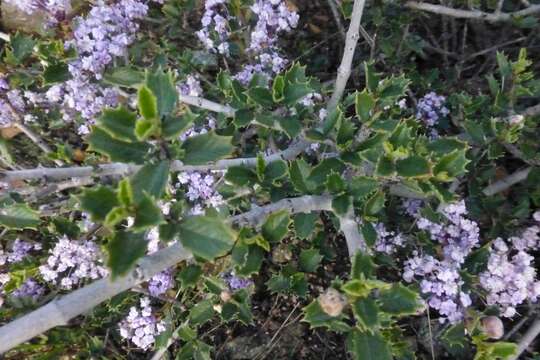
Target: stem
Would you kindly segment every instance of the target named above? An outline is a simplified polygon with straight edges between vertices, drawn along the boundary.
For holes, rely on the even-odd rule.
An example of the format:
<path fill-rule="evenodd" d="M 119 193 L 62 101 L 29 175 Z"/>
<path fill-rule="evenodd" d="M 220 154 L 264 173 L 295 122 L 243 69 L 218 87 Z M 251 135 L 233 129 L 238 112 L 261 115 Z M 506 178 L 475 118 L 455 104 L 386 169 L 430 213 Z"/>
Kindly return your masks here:
<path fill-rule="evenodd" d="M 351 73 L 351 68 L 357 43 L 359 38 L 360 24 L 365 3 L 365 0 L 355 0 L 354 2 L 350 25 L 347 33 L 344 52 L 340 66 L 339 66 L 333 94 L 328 104 L 327 109 L 329 113 L 335 109 L 342 97 Z"/>
<path fill-rule="evenodd" d="M 540 5 L 532 5 L 524 9 L 515 12 L 507 13 L 502 12 L 498 13 L 489 13 L 477 10 L 466 10 L 456 9 L 440 5 L 414 1 L 407 1 L 404 6 L 411 9 L 424 11 L 432 13 L 456 18 L 484 20 L 491 22 L 504 22 L 511 21 L 517 17 L 523 17 L 540 12 Z"/>
<path fill-rule="evenodd" d="M 183 95 L 179 95 L 179 101 L 181 102 L 207 110 L 219 113 L 222 113 L 230 117 L 234 117 L 236 110 L 228 105 L 223 105 L 203 98 L 191 96 Z"/>
<path fill-rule="evenodd" d="M 0 353 L 4 353 L 9 350 L 56 326 L 67 325 L 70 319 L 89 311 L 101 303 L 149 279 L 156 274 L 180 262 L 191 258 L 192 254 L 179 243 L 177 243 L 139 260 L 136 267 L 128 275 L 112 279 L 108 276 L 54 300 L 43 306 L 7 324 L 0 328 Z M 257 224 L 263 220 L 267 214 L 283 209 L 287 209 L 292 213 L 317 211 L 322 210 L 331 210 L 331 196 L 304 196 L 296 198 L 285 199 L 269 205 L 257 208 L 242 214 L 229 218 L 228 222 L 232 224 Z"/>
<path fill-rule="evenodd" d="M 529 167 L 522 170 L 516 172 L 490 185 L 483 189 L 483 193 L 487 196 L 492 196 L 498 193 L 506 190 L 512 186 L 518 183 L 527 179 L 529 173 L 533 168 Z"/>
<path fill-rule="evenodd" d="M 510 360 L 517 360 L 520 356 L 529 346 L 535 339 L 540 333 L 540 319 L 537 318 L 521 339 L 517 345 L 517 351 L 513 356 L 508 359 Z"/>

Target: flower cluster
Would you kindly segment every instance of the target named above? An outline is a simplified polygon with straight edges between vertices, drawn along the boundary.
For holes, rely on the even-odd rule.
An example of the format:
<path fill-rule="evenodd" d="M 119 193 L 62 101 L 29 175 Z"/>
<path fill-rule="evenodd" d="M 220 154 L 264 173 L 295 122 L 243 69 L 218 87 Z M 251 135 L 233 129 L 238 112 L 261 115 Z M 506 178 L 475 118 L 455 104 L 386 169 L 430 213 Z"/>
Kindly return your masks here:
<path fill-rule="evenodd" d="M 253 281 L 250 279 L 245 279 L 238 277 L 233 273 L 235 272 L 226 272 L 221 274 L 221 278 L 224 280 L 231 291 L 235 291 L 246 288 L 252 285 L 253 285 Z"/>
<path fill-rule="evenodd" d="M 443 317 L 441 321 L 447 320 L 453 323 L 462 320 L 464 309 L 472 303 L 469 294 L 462 289 L 463 281 L 459 273 L 466 258 L 479 243 L 479 228 L 477 223 L 466 218 L 467 212 L 464 201 L 447 205 L 441 209 L 441 213 L 446 217 L 448 223 L 442 224 L 436 223 L 417 214 L 417 224 L 418 228 L 426 231 L 430 236 L 432 240 L 440 243 L 442 247 L 442 259 L 437 259 L 429 255 L 420 255 L 415 251 L 412 258 L 405 261 L 403 276 L 405 281 L 410 282 L 416 278 L 420 280 L 421 292 L 428 298 L 427 302 L 429 306 L 437 310 Z"/>
<path fill-rule="evenodd" d="M 12 296 L 19 298 L 30 298 L 34 300 L 38 300 L 44 293 L 45 291 L 44 287 L 39 284 L 36 280 L 32 278 L 28 278 L 23 284 L 11 293 Z"/>
<path fill-rule="evenodd" d="M 32 15 L 37 11 L 41 11 L 48 14 L 48 18 L 49 24 L 46 25 L 52 25 L 56 23 L 65 19 L 67 12 L 69 12 L 71 8 L 71 0 L 5 0 L 5 2 L 12 5 L 17 7 L 20 10 L 28 15 Z"/>
<path fill-rule="evenodd" d="M 479 277 L 481 286 L 488 292 L 486 299 L 488 305 L 500 306 L 503 317 L 513 317 L 516 313 L 516 307 L 526 301 L 536 302 L 540 294 L 540 281 L 537 280 L 536 274 L 536 270 L 532 263 L 535 258 L 526 251 L 538 249 L 540 228 L 539 226 L 535 225 L 525 229 L 521 236 L 514 236 L 509 239 L 509 246 L 502 238 L 497 238 L 492 244 L 490 248 L 490 256 L 488 261 L 487 270 L 481 273 Z M 539 218 L 540 212 L 537 212 Z"/>
<path fill-rule="evenodd" d="M 147 285 L 149 293 L 153 296 L 157 296 L 161 295 L 165 293 L 174 286 L 174 282 L 173 273 L 172 269 L 167 269 L 155 275 L 149 280 Z M 147 252 L 149 255 L 159 250 L 159 231 L 157 227 L 153 227 L 147 234 L 146 237 L 148 241 Z"/>
<path fill-rule="evenodd" d="M 396 234 L 394 231 L 388 231 L 383 223 L 376 223 L 375 228 L 377 234 L 377 238 L 374 246 L 376 251 L 382 253 L 389 255 L 394 254 L 398 248 L 404 246 L 405 239 L 403 235 L 399 233 Z"/>
<path fill-rule="evenodd" d="M 277 46 L 278 35 L 283 32 L 289 32 L 298 25 L 299 16 L 296 12 L 289 10 L 286 3 L 282 0 L 257 0 L 250 8 L 257 17 L 257 22 L 251 34 L 251 39 L 248 51 L 255 55 L 257 62 L 254 64 L 248 64 L 234 77 L 244 85 L 249 83 L 255 74 L 260 74 L 267 78 L 282 71 L 285 67 L 287 63 L 286 59 L 280 56 Z"/>
<path fill-rule="evenodd" d="M 128 316 L 120 323 L 119 327 L 120 335 L 125 339 L 129 340 L 135 345 L 143 350 L 146 350 L 154 344 L 156 336 L 166 330 L 165 324 L 163 321 L 159 321 L 152 313 L 152 309 L 148 298 L 145 297 L 140 299 L 140 310 L 136 307 L 131 307 Z"/>
<path fill-rule="evenodd" d="M 192 75 L 188 75 L 184 81 L 177 84 L 177 90 L 180 95 L 192 96 L 197 97 L 201 96 L 203 92 L 200 82 L 197 77 Z"/>
<path fill-rule="evenodd" d="M 11 247 L 11 251 L 5 253 L 0 247 L 0 265 L 3 265 L 7 263 L 16 263 L 20 262 L 29 255 L 30 251 L 35 250 L 41 250 L 42 248 L 41 244 L 37 243 L 32 243 L 25 241 L 21 240 L 17 238 L 13 243 Z"/>
<path fill-rule="evenodd" d="M 77 50 L 78 57 L 67 65 L 72 78 L 64 83 L 52 86 L 46 93 L 47 100 L 61 105 L 64 119 L 69 122 L 79 114 L 87 122 L 78 128 L 79 134 L 87 134 L 89 130 L 89 125 L 93 124 L 97 115 L 106 107 L 117 105 L 118 97 L 116 90 L 99 85 L 93 81 L 101 79 L 104 71 L 114 58 L 126 56 L 128 46 L 133 42 L 138 26 L 136 21 L 144 17 L 148 9 L 147 5 L 137 0 L 122 0 L 115 4 L 109 5 L 99 0 L 85 18 L 79 17 L 75 19 L 75 27 L 72 40 L 68 41 L 65 46 Z"/>
<path fill-rule="evenodd" d="M 436 125 L 439 119 L 448 115 L 450 111 L 444 105 L 446 99 L 443 95 L 438 95 L 434 92 L 429 92 L 422 98 L 418 102 L 416 112 L 416 118 L 425 122 L 428 127 L 432 127 Z"/>
<path fill-rule="evenodd" d="M 99 248 L 93 241 L 82 241 L 82 242 L 71 240 L 64 236 L 58 241 L 53 249 L 49 250 L 49 256 L 46 263 L 38 268 L 44 280 L 48 282 L 59 282 L 59 286 L 63 289 L 71 289 L 85 279 L 97 279 L 105 276 L 109 273 L 106 268 L 102 266 L 101 256 Z"/>
<path fill-rule="evenodd" d="M 227 0 L 206 0 L 205 5 L 205 10 L 201 22 L 203 27 L 195 34 L 208 50 L 225 55 L 229 55 L 229 43 L 227 42 L 230 35 L 229 26 L 229 17 L 226 5 Z"/>
<path fill-rule="evenodd" d="M 178 175 L 179 184 L 187 189 L 186 195 L 190 202 L 194 204 L 192 211 L 193 214 L 201 214 L 204 212 L 204 208 L 213 207 L 217 207 L 223 203 L 223 197 L 214 189 L 215 181 L 216 181 L 213 175 L 199 172 L 183 172 Z"/>

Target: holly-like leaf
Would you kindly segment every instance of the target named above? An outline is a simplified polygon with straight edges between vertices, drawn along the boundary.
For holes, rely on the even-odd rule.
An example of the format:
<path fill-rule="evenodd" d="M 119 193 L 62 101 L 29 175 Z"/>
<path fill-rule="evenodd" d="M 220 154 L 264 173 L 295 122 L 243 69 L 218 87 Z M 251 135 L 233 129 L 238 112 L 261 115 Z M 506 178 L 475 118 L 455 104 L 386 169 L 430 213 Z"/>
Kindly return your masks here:
<path fill-rule="evenodd" d="M 186 289 L 194 287 L 197 283 L 203 273 L 202 269 L 199 265 L 195 264 L 190 264 L 180 271 L 178 277 L 180 280 L 182 289 Z"/>
<path fill-rule="evenodd" d="M 168 115 L 174 111 L 178 98 L 178 94 L 174 82 L 174 78 L 171 72 L 165 72 L 161 69 L 154 72 L 147 72 L 145 86 L 149 88 L 156 98 L 157 102 L 157 109 L 160 117 Z"/>
<path fill-rule="evenodd" d="M 299 260 L 299 264 L 302 271 L 309 272 L 315 272 L 324 256 L 320 254 L 318 249 L 308 249 L 304 250 L 300 253 Z"/>
<path fill-rule="evenodd" d="M 357 329 L 353 329 L 349 334 L 347 340 L 347 347 L 353 359 L 358 360 L 392 360 L 393 358 L 391 354 L 390 347 L 388 343 L 381 334 L 377 332 L 371 333 L 361 331 Z"/>
<path fill-rule="evenodd" d="M 0 209 L 0 225 L 4 226 L 9 229 L 32 229 L 36 230 L 40 222 L 39 213 L 31 209 L 27 204 L 22 204 L 18 203 L 8 205 Z"/>
<path fill-rule="evenodd" d="M 111 270 L 111 276 L 114 278 L 126 274 L 135 264 L 138 259 L 145 255 L 147 247 L 147 241 L 145 238 L 145 233 L 134 233 L 122 231 L 116 231 L 113 237 L 109 241 L 106 247 L 108 255 L 107 265 Z"/>
<path fill-rule="evenodd" d="M 371 94 L 366 90 L 356 93 L 355 102 L 355 106 L 357 115 L 362 122 L 368 122 L 371 117 L 371 112 L 375 105 L 375 100 L 372 94 Z"/>
<path fill-rule="evenodd" d="M 399 176 L 410 178 L 426 177 L 431 175 L 431 166 L 428 160 L 418 155 L 414 155 L 407 158 L 400 160 L 396 161 L 396 170 Z"/>
<path fill-rule="evenodd" d="M 353 312 L 358 322 L 362 327 L 362 329 L 371 331 L 375 328 L 379 326 L 379 309 L 375 301 L 371 298 L 358 298 L 352 305 Z"/>
<path fill-rule="evenodd" d="M 266 220 L 262 227 L 262 234 L 265 239 L 271 243 L 276 243 L 281 241 L 285 236 L 288 232 L 290 222 L 290 218 L 289 214 L 287 210 L 280 210 L 282 211 L 275 212 L 269 215 Z"/>
<path fill-rule="evenodd" d="M 465 173 L 467 164 L 470 162 L 465 155 L 465 150 L 456 150 L 442 157 L 434 167 L 434 173 L 438 175 L 442 173 L 446 174 L 449 178 L 453 178 L 461 175 Z"/>
<path fill-rule="evenodd" d="M 145 86 L 139 87 L 138 96 L 138 107 L 141 114 L 145 120 L 151 121 L 155 121 L 158 117 L 158 111 L 157 98 L 149 88 Z"/>
<path fill-rule="evenodd" d="M 361 279 L 373 277 L 372 276 L 375 269 L 375 265 L 370 255 L 361 252 L 357 252 L 354 256 L 352 260 L 351 273 L 351 278 L 359 280 Z"/>
<path fill-rule="evenodd" d="M 375 215 L 383 209 L 385 204 L 385 196 L 384 192 L 380 191 L 378 191 L 378 192 L 368 199 L 364 207 L 364 212 L 367 216 L 371 216 Z"/>
<path fill-rule="evenodd" d="M 94 189 L 85 189 L 79 199 L 82 209 L 86 212 L 90 214 L 92 221 L 104 221 L 110 211 L 114 208 L 119 205 L 118 199 L 116 193 L 110 188 L 104 186 L 100 186 Z"/>
<path fill-rule="evenodd" d="M 160 208 L 155 204 L 155 200 L 145 194 L 142 201 L 137 205 L 135 213 L 135 218 L 133 226 L 133 230 L 136 231 L 145 230 L 149 228 L 157 226 L 164 223 L 163 217 Z"/>
<path fill-rule="evenodd" d="M 162 136 L 166 139 L 171 140 L 177 138 L 179 135 L 190 127 L 195 117 L 192 113 L 188 112 L 178 116 L 165 116 L 162 122 L 161 126 Z"/>
<path fill-rule="evenodd" d="M 116 161 L 130 163 L 143 163 L 146 156 L 150 149 L 150 145 L 142 142 L 128 142 L 117 139 L 113 137 L 107 132 L 95 126 L 93 130 L 88 138 L 88 142 L 90 145 L 91 150 L 93 150 L 108 156 L 112 161 Z"/>
<path fill-rule="evenodd" d="M 119 107 L 115 109 L 105 109 L 98 120 L 98 124 L 112 136 L 120 140 L 131 142 L 137 140 L 135 134 L 136 114 L 122 107 Z"/>
<path fill-rule="evenodd" d="M 236 236 L 232 229 L 219 218 L 207 216 L 194 216 L 183 219 L 180 223 L 179 228 L 180 240 L 185 247 L 195 255 L 201 258 L 209 261 L 221 256 L 226 255 L 231 249 L 236 239 Z"/>
<path fill-rule="evenodd" d="M 390 289 L 382 290 L 380 294 L 379 301 L 380 307 L 382 311 L 393 315 L 411 315 L 416 313 L 420 306 L 420 299 L 418 294 L 401 284 L 398 283 L 393 285 Z"/>
<path fill-rule="evenodd" d="M 331 316 L 324 312 L 319 303 L 318 300 L 314 300 L 307 306 L 303 309 L 304 313 L 304 317 L 302 321 L 309 323 L 311 328 L 325 327 L 333 331 L 340 332 L 345 332 L 350 330 L 350 327 L 343 320 L 345 315 L 341 314 L 336 317 Z"/>
<path fill-rule="evenodd" d="M 319 217 L 319 215 L 315 213 L 301 213 L 294 215 L 293 219 L 295 231 L 298 238 L 304 239 L 308 238 L 313 232 L 315 228 L 316 223 Z"/>
<path fill-rule="evenodd" d="M 169 161 L 162 161 L 154 164 L 147 164 L 140 169 L 137 173 L 133 175 L 130 181 L 133 191 L 133 197 L 136 204 L 137 204 L 143 200 L 146 194 L 156 199 L 160 199 L 162 196 L 169 177 Z"/>
<path fill-rule="evenodd" d="M 139 84 L 141 84 L 144 80 L 144 75 L 142 72 L 130 67 L 116 67 L 104 72 L 103 79 L 105 83 L 131 88 L 135 88 Z"/>
<path fill-rule="evenodd" d="M 217 135 L 213 132 L 210 132 L 189 138 L 181 145 L 185 152 L 183 159 L 184 163 L 191 165 L 200 165 L 216 161 L 229 156 L 232 152 L 234 148 L 231 144 L 231 137 Z"/>

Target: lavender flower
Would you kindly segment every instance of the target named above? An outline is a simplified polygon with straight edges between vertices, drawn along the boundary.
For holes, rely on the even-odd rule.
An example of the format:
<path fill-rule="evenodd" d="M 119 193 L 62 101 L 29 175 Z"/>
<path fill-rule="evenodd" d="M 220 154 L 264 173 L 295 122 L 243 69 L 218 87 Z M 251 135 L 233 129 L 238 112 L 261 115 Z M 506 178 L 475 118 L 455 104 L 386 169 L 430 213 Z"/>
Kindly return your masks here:
<path fill-rule="evenodd" d="M 437 224 L 423 217 L 416 211 L 417 225 L 420 229 L 427 231 L 433 241 L 439 242 L 442 246 L 442 259 L 437 259 L 429 255 L 419 255 L 418 252 L 413 252 L 413 257 L 405 261 L 403 276 L 405 281 L 410 282 L 417 278 L 420 282 L 421 291 L 427 299 L 428 305 L 439 312 L 443 317 L 439 320 L 443 322 L 447 320 L 454 323 L 462 319 L 465 310 L 471 303 L 470 295 L 462 289 L 463 281 L 459 273 L 463 263 L 473 248 L 477 247 L 479 242 L 479 228 L 475 222 L 464 217 L 467 213 L 465 203 L 463 201 L 447 205 L 440 210 L 449 222 L 442 224 Z"/>
<path fill-rule="evenodd" d="M 66 18 L 66 14 L 71 8 L 71 0 L 5 0 L 5 2 L 12 5 L 16 7 L 28 15 L 33 15 L 37 11 L 41 11 L 47 13 L 49 16 L 48 20 L 50 25 L 56 24 L 57 22 L 62 20 Z"/>
<path fill-rule="evenodd" d="M 206 0 L 205 5 L 205 10 L 201 22 L 203 27 L 195 33 L 199 39 L 207 49 L 213 52 L 217 52 L 224 55 L 229 55 L 229 48 L 228 39 L 230 35 L 229 28 L 229 21 L 230 17 L 226 6 L 228 0 Z"/>
<path fill-rule="evenodd" d="M 203 92 L 198 78 L 192 75 L 188 75 L 185 81 L 182 82 L 177 85 L 177 90 L 180 95 L 194 96 L 197 97 L 201 96 Z"/>
<path fill-rule="evenodd" d="M 97 279 L 106 276 L 108 273 L 107 269 L 101 265 L 102 263 L 99 247 L 93 241 L 85 241 L 81 242 L 71 240 L 64 236 L 60 239 L 53 249 L 49 250 L 50 255 L 47 260 L 47 263 L 39 267 L 41 275 L 45 281 L 55 283 L 59 282 L 60 289 L 71 289 L 79 284 L 86 279 Z"/>
<path fill-rule="evenodd" d="M 514 236 L 509 238 L 510 245 L 501 238 L 497 238 L 490 247 L 490 256 L 488 262 L 487 270 L 481 273 L 479 277 L 481 286 L 488 292 L 486 299 L 488 305 L 494 305 L 500 307 L 503 317 L 513 317 L 516 313 L 516 307 L 526 301 L 536 302 L 540 296 L 540 283 L 536 276 L 536 270 L 532 262 L 535 258 L 526 251 L 539 249 L 540 231 L 540 226 L 534 225 L 525 229 L 520 236 Z M 538 212 L 532 216 L 538 222 Z"/>
<path fill-rule="evenodd" d="M 390 255 L 395 253 L 399 247 L 403 247 L 405 239 L 402 234 L 398 233 L 397 234 L 393 231 L 388 231 L 383 223 L 379 223 L 375 225 L 375 229 L 377 233 L 377 238 L 375 244 L 375 249 L 377 252 L 384 253 Z"/>
<path fill-rule="evenodd" d="M 416 118 L 423 121 L 428 127 L 432 127 L 436 125 L 439 119 L 448 115 L 449 111 L 444 105 L 446 98 L 443 96 L 438 95 L 434 92 L 430 92 L 418 101 L 416 112 Z"/>
<path fill-rule="evenodd" d="M 174 286 L 174 280 L 172 270 L 168 269 L 157 274 L 150 279 L 148 283 L 148 289 L 149 293 L 153 296 L 157 296 L 161 295 L 165 293 Z"/>
<path fill-rule="evenodd" d="M 11 293 L 12 296 L 19 298 L 32 298 L 34 301 L 39 299 L 43 295 L 45 291 L 44 287 L 38 284 L 36 280 L 32 278 L 28 278 L 22 285 Z"/>
<path fill-rule="evenodd" d="M 120 334 L 123 338 L 128 340 L 141 349 L 146 350 L 150 348 L 154 343 L 157 335 L 166 330 L 165 324 L 163 321 L 159 321 L 152 312 L 152 308 L 150 306 L 150 300 L 145 297 L 140 299 L 140 309 L 131 306 L 129 314 L 120 324 L 119 328 Z"/>
<path fill-rule="evenodd" d="M 187 189 L 186 195 L 189 201 L 194 204 L 192 212 L 195 215 L 204 213 L 204 208 L 220 206 L 223 202 L 223 198 L 214 188 L 215 179 L 212 175 L 199 172 L 183 172 L 178 175 L 178 179 L 181 186 Z"/>
<path fill-rule="evenodd" d="M 235 272 L 227 272 L 221 274 L 221 278 L 227 283 L 227 285 L 231 291 L 235 291 L 246 288 L 252 285 L 253 285 L 253 281 L 250 279 L 245 279 L 238 277 L 233 273 Z"/>

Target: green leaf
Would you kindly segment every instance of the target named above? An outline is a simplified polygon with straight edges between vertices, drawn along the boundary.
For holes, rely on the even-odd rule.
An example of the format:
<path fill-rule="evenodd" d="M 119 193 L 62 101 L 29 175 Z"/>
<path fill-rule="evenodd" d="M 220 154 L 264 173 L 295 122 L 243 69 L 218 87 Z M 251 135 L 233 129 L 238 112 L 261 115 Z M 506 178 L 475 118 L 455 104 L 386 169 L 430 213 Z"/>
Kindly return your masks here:
<path fill-rule="evenodd" d="M 253 87 L 255 88 L 250 88 L 247 92 L 247 96 L 255 103 L 264 107 L 270 107 L 274 104 L 272 94 L 267 88 L 259 87 Z"/>
<path fill-rule="evenodd" d="M 130 215 L 130 213 L 127 208 L 126 208 L 122 206 L 118 206 L 114 208 L 107 214 L 107 215 L 104 222 L 104 225 L 110 228 L 112 228 Z"/>
<path fill-rule="evenodd" d="M 112 136 L 120 140 L 131 142 L 137 140 L 134 132 L 136 120 L 136 114 L 122 107 L 119 107 L 115 109 L 105 109 L 98 120 L 98 124 Z"/>
<path fill-rule="evenodd" d="M 402 176 L 407 178 L 411 178 L 426 177 L 431 175 L 431 166 L 428 160 L 418 155 L 414 155 L 404 159 L 396 161 L 396 170 L 399 176 Z"/>
<path fill-rule="evenodd" d="M 394 176 L 396 169 L 395 165 L 393 161 L 390 157 L 386 156 L 381 156 L 378 161 L 376 166 L 375 173 L 378 176 L 385 177 L 389 177 Z"/>
<path fill-rule="evenodd" d="M 323 258 L 320 254 L 318 249 L 308 249 L 304 250 L 300 253 L 299 260 L 299 264 L 302 271 L 309 272 L 315 272 L 317 269 L 320 263 Z"/>
<path fill-rule="evenodd" d="M 283 94 L 284 98 L 284 104 L 288 106 L 293 106 L 301 99 L 312 92 L 314 90 L 306 83 L 286 83 Z"/>
<path fill-rule="evenodd" d="M 10 47 L 7 51 L 8 57 L 13 59 L 15 65 L 20 64 L 26 60 L 32 53 L 36 42 L 32 37 L 25 35 L 19 32 L 15 33 L 17 34 L 11 36 L 11 39 L 9 43 Z"/>
<path fill-rule="evenodd" d="M 339 216 L 343 216 L 346 215 L 352 205 L 352 198 L 347 194 L 346 194 L 332 198 L 332 208 L 335 213 Z"/>
<path fill-rule="evenodd" d="M 132 205 L 134 200 L 132 188 L 128 178 L 125 178 L 119 182 L 118 187 L 118 191 L 117 198 L 119 203 L 126 207 L 128 207 Z"/>
<path fill-rule="evenodd" d="M 373 96 L 366 90 L 356 93 L 355 100 L 355 106 L 357 115 L 362 122 L 368 122 L 371 117 L 371 112 L 375 105 L 375 100 Z"/>
<path fill-rule="evenodd" d="M 130 163 L 143 163 L 146 156 L 150 149 L 150 145 L 142 142 L 127 142 L 119 140 L 113 137 L 108 133 L 98 127 L 94 127 L 92 132 L 88 138 L 88 142 L 90 145 L 91 150 L 107 155 L 112 161 L 116 161 Z"/>
<path fill-rule="evenodd" d="M 195 255 L 206 260 L 212 260 L 218 257 L 226 255 L 232 248 L 236 240 L 236 236 L 232 229 L 219 218 L 204 216 L 194 216 L 183 219 L 179 225 L 180 239 L 183 245 Z"/>
<path fill-rule="evenodd" d="M 108 213 L 119 204 L 116 193 L 110 188 L 104 186 L 100 186 L 94 189 L 85 189 L 79 199 L 82 209 L 91 215 L 91 221 L 104 221 Z"/>
<path fill-rule="evenodd" d="M 138 107 L 140 112 L 144 119 L 149 121 L 153 121 L 158 118 L 157 98 L 149 88 L 145 86 L 139 87 L 138 96 Z"/>
<path fill-rule="evenodd" d="M 243 166 L 236 166 L 228 168 L 225 178 L 226 180 L 234 185 L 241 186 L 250 186 L 254 185 L 257 181 L 257 177 L 254 171 L 250 168 Z"/>
<path fill-rule="evenodd" d="M 470 162 L 466 157 L 465 150 L 456 150 L 442 157 L 434 167 L 434 172 L 437 176 L 442 173 L 446 175 L 451 178 L 453 177 L 457 177 L 465 173 L 467 164 Z"/>
<path fill-rule="evenodd" d="M 190 127 L 193 122 L 194 118 L 193 114 L 188 112 L 178 116 L 165 116 L 162 122 L 162 135 L 165 139 L 170 140 L 176 139 L 183 132 Z"/>
<path fill-rule="evenodd" d="M 351 279 L 359 279 L 368 278 L 372 277 L 375 269 L 375 265 L 372 260 L 371 256 L 368 255 L 361 252 L 357 252 L 354 256 L 352 260 L 351 273 Z"/>
<path fill-rule="evenodd" d="M 133 233 L 122 231 L 116 231 L 112 239 L 110 239 L 106 246 L 108 257 L 107 265 L 111 270 L 111 274 L 112 278 L 126 274 L 135 264 L 138 259 L 145 255 L 147 248 L 147 242 L 145 238 L 145 233 Z"/>
<path fill-rule="evenodd" d="M 274 78 L 274 79 L 272 87 L 272 96 L 273 100 L 277 103 L 283 101 L 284 99 L 285 80 L 283 76 L 284 75 L 279 75 Z"/>
<path fill-rule="evenodd" d="M 355 297 L 367 297 L 373 289 L 373 287 L 363 279 L 352 279 L 346 283 L 342 286 L 342 290 L 349 295 Z"/>
<path fill-rule="evenodd" d="M 216 135 L 213 131 L 204 134 L 189 138 L 181 145 L 185 152 L 183 160 L 185 164 L 192 165 L 200 165 L 219 160 L 228 156 L 235 150 L 231 144 L 231 137 Z"/>
<path fill-rule="evenodd" d="M 147 120 L 142 120 L 142 119 L 136 122 L 135 133 L 137 139 L 141 141 L 143 141 L 154 135 L 158 134 L 159 129 L 155 121 Z"/>
<path fill-rule="evenodd" d="M 372 330 L 379 326 L 379 309 L 376 303 L 373 299 L 369 298 L 358 298 L 352 305 L 353 312 L 359 324 L 363 330 L 374 331 Z"/>
<path fill-rule="evenodd" d="M 389 345 L 380 333 L 376 332 L 372 334 L 355 329 L 353 329 L 349 334 L 347 340 L 347 347 L 353 359 L 358 360 L 393 360 Z"/>
<path fill-rule="evenodd" d="M 329 193 L 333 194 L 337 194 L 341 193 L 346 190 L 346 186 L 345 182 L 340 174 L 333 172 L 327 176 L 326 183 L 326 187 Z"/>
<path fill-rule="evenodd" d="M 302 130 L 302 125 L 298 117 L 299 116 L 279 116 L 277 120 L 281 129 L 287 134 L 290 139 L 292 139 L 299 135 Z"/>
<path fill-rule="evenodd" d="M 385 196 L 384 192 L 380 191 L 379 191 L 372 196 L 371 196 L 365 204 L 364 208 L 364 212 L 367 216 L 371 216 L 375 215 L 383 209 L 385 204 Z"/>
<path fill-rule="evenodd" d="M 186 289 L 190 288 L 195 287 L 203 272 L 202 268 L 196 264 L 190 264 L 180 271 L 178 277 L 180 280 L 182 289 L 186 290 Z"/>
<path fill-rule="evenodd" d="M 132 186 L 134 200 L 136 204 L 140 203 L 145 197 L 145 193 L 150 196 L 156 199 L 160 199 L 164 192 L 169 176 L 169 161 L 162 161 L 154 164 L 149 163 L 142 167 L 137 173 L 133 175 L 130 181 Z"/>
<path fill-rule="evenodd" d="M 366 197 L 372 193 L 378 188 L 378 184 L 377 180 L 369 177 L 361 176 L 357 176 L 348 182 L 349 189 L 348 192 L 353 196 L 355 201 L 363 201 Z"/>
<path fill-rule="evenodd" d="M 282 178 L 286 176 L 287 170 L 287 163 L 282 160 L 277 160 L 266 164 L 264 171 L 264 175 L 263 177 L 266 182 L 272 182 Z"/>
<path fill-rule="evenodd" d="M 154 72 L 146 72 L 146 85 L 156 97 L 157 101 L 157 106 L 158 112 L 161 117 L 171 114 L 175 109 L 178 98 L 178 94 L 174 82 L 174 78 L 171 72 L 165 72 L 161 69 Z"/>
<path fill-rule="evenodd" d="M 204 323 L 211 319 L 214 315 L 213 304 L 211 300 L 204 300 L 197 303 L 191 310 L 189 316 L 190 324 L 195 325 Z"/>
<path fill-rule="evenodd" d="M 64 82 L 70 79 L 71 75 L 67 64 L 63 62 L 54 62 L 45 67 L 43 74 L 44 85 L 47 85 Z"/>
<path fill-rule="evenodd" d="M 135 213 L 135 218 L 133 226 L 133 230 L 136 231 L 145 230 L 152 227 L 157 226 L 164 223 L 163 217 L 160 208 L 155 204 L 155 200 L 145 194 L 142 201 L 138 204 Z"/>
<path fill-rule="evenodd" d="M 361 226 L 361 228 L 362 234 L 365 240 L 367 245 L 371 247 L 376 243 L 378 237 L 377 232 L 371 222 L 364 222 Z"/>
<path fill-rule="evenodd" d="M 289 214 L 287 210 L 280 210 L 282 211 L 275 212 L 269 215 L 266 220 L 262 227 L 262 234 L 265 239 L 271 243 L 276 243 L 281 241 L 285 236 L 288 232 L 290 222 L 290 218 Z"/>
<path fill-rule="evenodd" d="M 411 315 L 416 314 L 420 306 L 420 299 L 417 293 L 398 283 L 393 285 L 390 289 L 385 290 L 381 290 L 379 301 L 381 310 L 392 315 Z"/>
<path fill-rule="evenodd" d="M 349 325 L 342 321 L 344 315 L 342 314 L 337 317 L 333 317 L 324 312 L 319 304 L 318 300 L 314 300 L 307 306 L 303 309 L 304 313 L 304 317 L 302 321 L 309 323 L 311 328 L 324 327 L 337 332 L 346 332 L 350 330 Z"/>
<path fill-rule="evenodd" d="M 380 80 L 380 76 L 376 72 L 374 68 L 374 66 L 372 62 L 364 62 L 364 64 L 366 83 L 367 88 L 371 93 L 375 92 L 378 86 Z"/>
<path fill-rule="evenodd" d="M 307 239 L 313 232 L 315 228 L 316 223 L 319 217 L 318 213 L 300 213 L 293 216 L 294 227 L 296 232 L 297 237 L 303 239 Z"/>
<path fill-rule="evenodd" d="M 111 69 L 110 69 L 104 73 L 103 78 L 104 82 L 110 84 L 125 87 L 131 88 L 135 88 L 144 81 L 144 75 L 142 72 L 130 67 L 116 67 Z"/>
<path fill-rule="evenodd" d="M 312 182 L 307 179 L 311 170 L 310 166 L 307 163 L 304 159 L 298 159 L 293 161 L 292 161 L 289 169 L 289 173 L 290 179 L 294 186 L 296 190 L 302 193 L 307 193 L 314 190 L 315 186 Z"/>
<path fill-rule="evenodd" d="M 0 225 L 4 226 L 9 229 L 32 229 L 36 230 L 40 222 L 39 213 L 31 209 L 27 204 L 22 204 L 18 203 L 16 204 L 12 204 L 5 206 L 0 209 Z"/>

